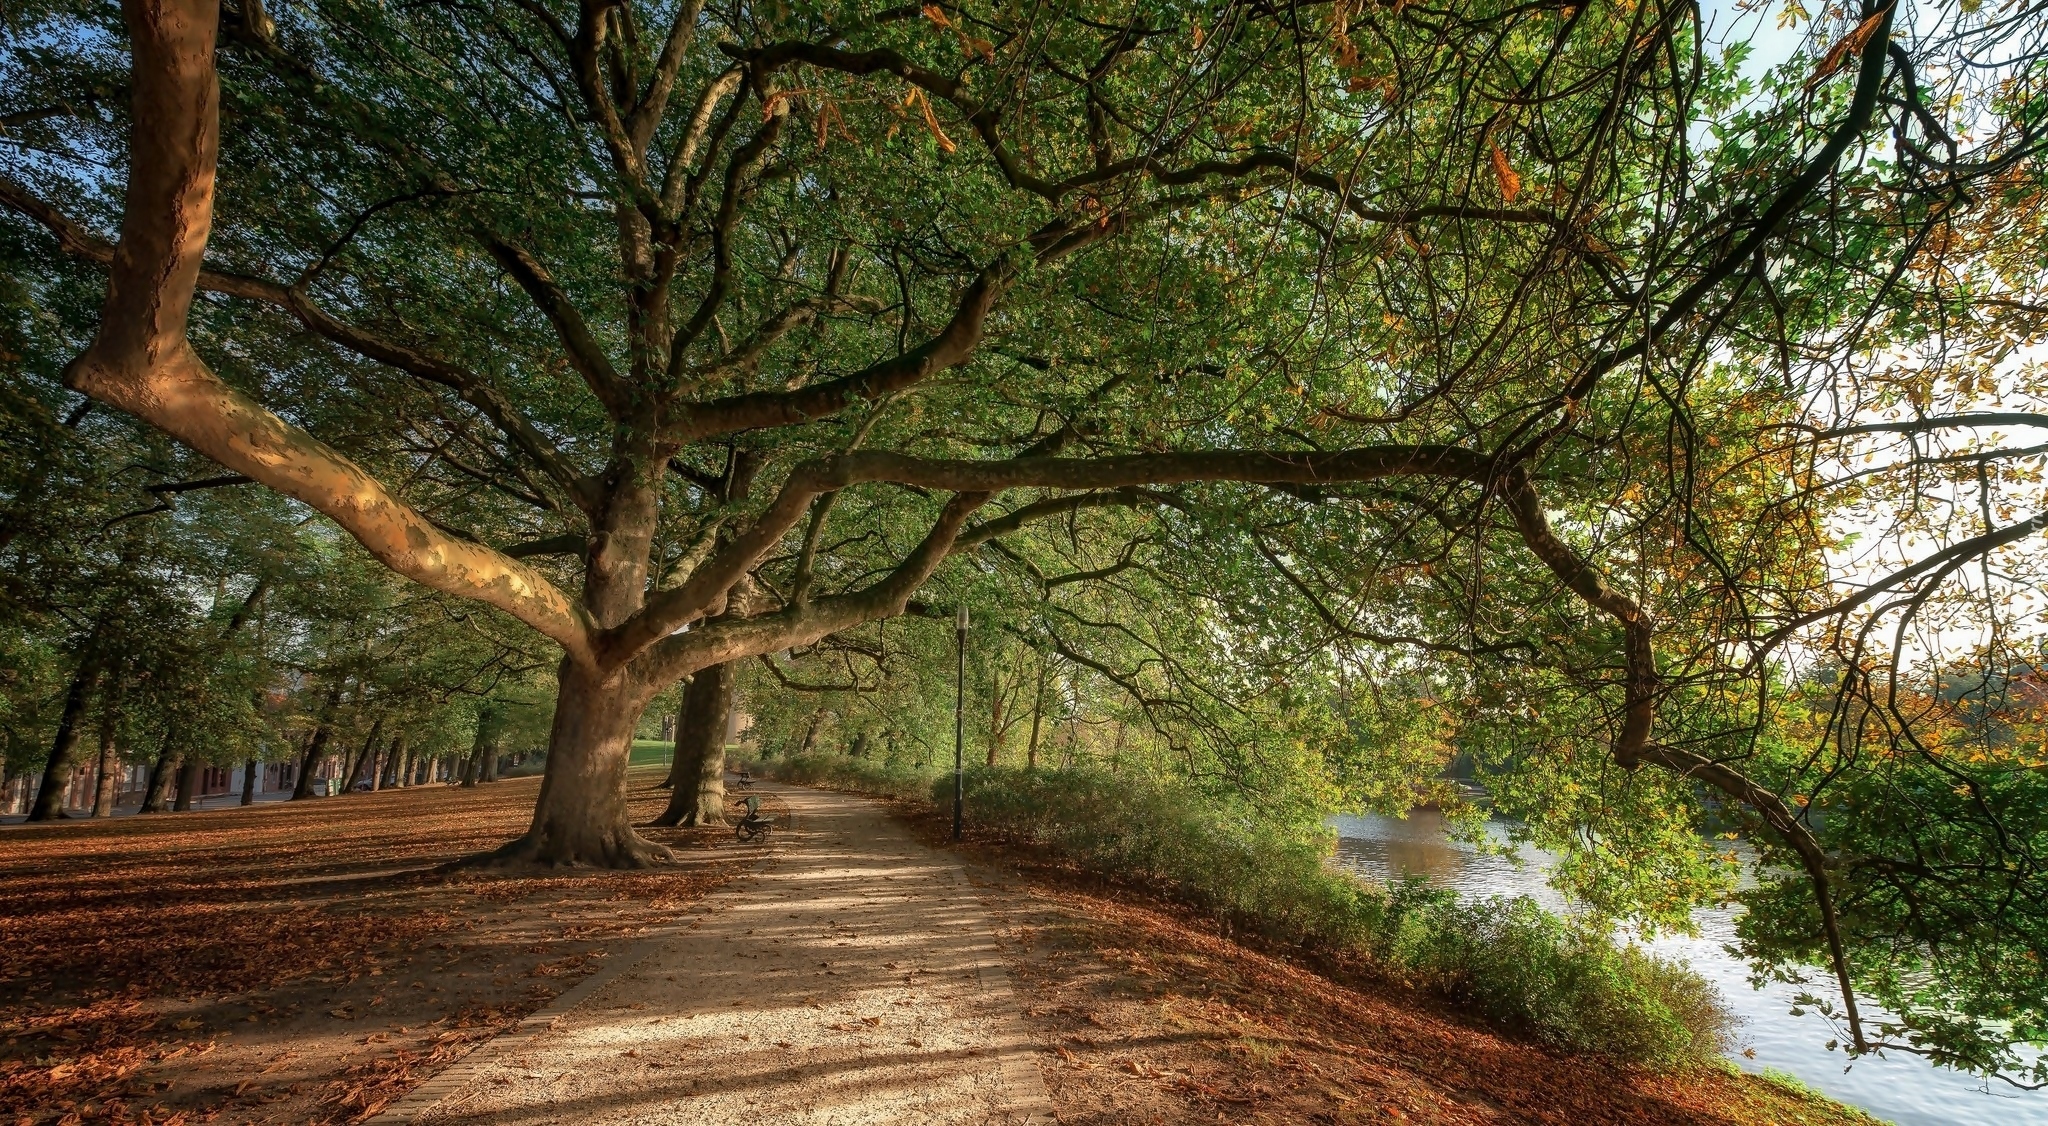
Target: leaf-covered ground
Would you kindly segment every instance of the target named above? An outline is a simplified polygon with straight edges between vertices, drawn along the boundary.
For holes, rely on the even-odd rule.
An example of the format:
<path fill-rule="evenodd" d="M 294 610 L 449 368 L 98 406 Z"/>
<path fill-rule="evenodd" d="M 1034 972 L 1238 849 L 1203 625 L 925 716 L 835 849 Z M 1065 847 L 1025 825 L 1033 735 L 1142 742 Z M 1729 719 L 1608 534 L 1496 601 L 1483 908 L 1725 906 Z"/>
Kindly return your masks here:
<path fill-rule="evenodd" d="M 760 854 L 722 831 L 650 831 L 685 859 L 677 868 L 635 873 L 437 868 L 518 835 L 530 818 L 538 780 L 517 778 L 470 790 L 437 786 L 242 809 L 0 828 L 0 1122 L 346 1122 L 368 1117 L 468 1048 L 537 1009 L 649 927 L 664 922 Z M 645 771 L 634 779 L 634 816 L 650 818 L 666 798 Z"/>
<path fill-rule="evenodd" d="M 1038 1040 L 1051 1049 L 1044 1075 L 1063 1126 L 1117 1126 L 1202 1122 L 1289 1124 L 1417 1123 L 1455 1126 L 1875 1126 L 1869 1116 L 1753 1077 L 1706 1069 L 1678 1076 L 1622 1069 L 1604 1060 L 1566 1056 L 1494 1032 L 1432 998 L 1373 982 L 1359 970 L 1332 975 L 1219 936 L 1211 921 L 1133 888 L 1112 886 L 1023 848 L 985 840 L 974 846 L 992 883 L 985 896 L 1001 917 L 1007 956 Z M 908 804 L 901 811 L 939 840 L 944 820 Z"/>
<path fill-rule="evenodd" d="M 524 827 L 537 784 L 529 778 L 468 791 L 437 787 L 242 810 L 0 829 L 0 1123 L 136 1122 L 339 1123 L 365 1119 L 479 1042 L 506 1028 L 761 855 L 722 832 L 660 834 L 686 862 L 654 873 L 435 870 L 436 865 L 495 845 Z M 1433 1000 L 1349 977 L 1345 982 L 1218 936 L 1203 919 L 1130 888 L 1109 887 L 1023 849 L 975 842 L 1011 963 L 1062 1123 L 1108 1126 L 1179 1122 L 1530 1124 L 1598 1126 L 1867 1126 L 1870 1120 L 1755 1079 L 1712 1072 L 1661 1077 L 1549 1052 L 1487 1030 Z M 662 799 L 645 771 L 634 782 L 635 818 L 649 817 Z M 902 811 L 936 843 L 945 829 L 931 814 L 906 805 Z"/>

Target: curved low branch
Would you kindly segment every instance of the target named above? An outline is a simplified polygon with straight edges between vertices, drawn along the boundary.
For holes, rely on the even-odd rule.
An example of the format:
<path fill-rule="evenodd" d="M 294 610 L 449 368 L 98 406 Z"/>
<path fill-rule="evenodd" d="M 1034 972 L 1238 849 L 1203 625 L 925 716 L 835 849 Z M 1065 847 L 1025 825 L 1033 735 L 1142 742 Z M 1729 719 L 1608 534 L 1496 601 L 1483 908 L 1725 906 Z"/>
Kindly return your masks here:
<path fill-rule="evenodd" d="M 1860 1050 L 1866 1044 L 1829 875 L 1829 861 L 1819 842 L 1777 794 L 1769 791 L 1729 765 L 1689 752 L 1653 743 L 1639 751 L 1638 760 L 1656 764 L 1681 775 L 1703 781 L 1757 811 L 1765 822 L 1800 858 L 1821 912 L 1824 934 L 1854 1040 Z"/>
<path fill-rule="evenodd" d="M 451 390 L 493 424 L 506 438 L 568 492 L 573 501 L 587 511 L 595 503 L 587 482 L 536 427 L 494 387 L 475 374 L 444 361 L 366 332 L 327 313 L 304 290 L 259 278 L 201 269 L 196 280 L 197 290 L 255 301 L 288 311 L 313 333 L 354 353 Z M 8 177 L 0 173 L 0 203 L 42 225 L 56 237 L 61 248 L 77 258 L 110 267 L 116 248 Z"/>
<path fill-rule="evenodd" d="M 808 644 L 864 623 L 901 614 L 915 592 L 944 561 L 966 520 L 989 498 L 986 494 L 958 493 L 949 501 L 922 542 L 890 574 L 868 588 L 811 602 L 753 618 L 720 620 L 689 631 L 666 636 L 649 653 L 644 675 L 657 682 L 668 682 L 713 664 Z"/>
<path fill-rule="evenodd" d="M 680 585 L 650 598 L 638 614 L 607 633 L 601 642 L 607 662 L 626 662 L 704 613 L 741 576 L 752 570 L 806 513 L 813 497 L 857 484 L 886 482 L 955 493 L 989 494 L 1024 487 L 1082 490 L 1105 490 L 1206 481 L 1309 485 L 1415 475 L 1450 477 L 1484 484 L 1492 476 L 1491 458 L 1461 447 L 1424 444 L 1379 446 L 1339 451 L 1234 451 L 1148 454 L 1093 458 L 1023 457 L 998 461 L 929 459 L 884 452 L 851 452 L 801 464 L 788 476 L 780 493 L 751 529 L 735 538 Z"/>
<path fill-rule="evenodd" d="M 132 36 L 134 101 L 129 183 L 120 241 L 114 249 L 101 328 L 89 348 L 68 367 L 65 381 L 75 389 L 134 414 L 230 469 L 296 498 L 334 519 L 388 567 L 436 589 L 496 605 L 560 643 L 579 663 L 591 662 L 591 624 L 583 610 L 537 572 L 484 546 L 466 542 L 442 531 L 344 456 L 221 381 L 194 352 L 185 333 L 210 229 L 218 139 L 218 82 L 213 63 L 219 0 L 127 0 L 124 9 Z"/>

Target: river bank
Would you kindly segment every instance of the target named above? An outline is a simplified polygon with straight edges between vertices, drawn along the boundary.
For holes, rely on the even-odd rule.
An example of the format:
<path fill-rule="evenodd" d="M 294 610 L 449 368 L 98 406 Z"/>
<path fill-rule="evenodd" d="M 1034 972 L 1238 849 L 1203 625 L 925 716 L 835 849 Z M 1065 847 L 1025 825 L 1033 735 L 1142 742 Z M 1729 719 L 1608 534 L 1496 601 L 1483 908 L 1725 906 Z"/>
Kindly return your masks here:
<path fill-rule="evenodd" d="M 810 784 L 895 796 L 895 809 L 935 847 L 954 849 L 979 862 L 986 906 L 998 920 L 1004 958 L 1025 996 L 1027 1020 L 1060 1121 L 1109 1124 L 1197 1121 L 1300 1123 L 1396 1122 L 1610 1124 L 1614 1126 L 1868 1126 L 1872 1119 L 1807 1091 L 1710 1062 L 1665 1071 L 1621 1063 L 1610 1055 L 1563 1051 L 1511 1032 L 1441 995 L 1391 983 L 1374 963 L 1325 945 L 1307 948 L 1230 926 L 1225 915 L 1191 905 L 1172 887 L 1135 878 L 1135 866 L 1109 867 L 1002 829 L 970 788 L 967 841 L 951 844 L 949 816 L 928 799 L 929 781 L 837 760 L 798 764 Z M 756 774 L 778 772 L 779 764 L 760 764 Z"/>
<path fill-rule="evenodd" d="M 1930 1065 L 1917 1057 L 1901 1055 L 1852 1061 L 1826 1046 L 1840 1034 L 1819 1014 L 1791 1015 L 1798 987 L 1783 983 L 1752 986 L 1747 965 L 1724 949 L 1734 941 L 1735 909 L 1718 907 L 1695 913 L 1698 936 L 1663 936 L 1648 944 L 1655 953 L 1683 960 L 1718 988 L 1743 1023 L 1733 1064 L 1751 1073 L 1778 1072 L 1901 1126 L 2048 1126 L 2048 1093 L 2022 1091 Z M 1544 874 L 1549 857 L 1526 847 L 1513 856 L 1485 853 L 1451 838 L 1440 814 L 1419 809 L 1403 819 L 1374 816 L 1333 819 L 1339 837 L 1335 864 L 1373 880 L 1394 880 L 1417 874 L 1469 896 L 1529 896 L 1549 910 L 1568 913 L 1572 906 L 1547 885 Z"/>

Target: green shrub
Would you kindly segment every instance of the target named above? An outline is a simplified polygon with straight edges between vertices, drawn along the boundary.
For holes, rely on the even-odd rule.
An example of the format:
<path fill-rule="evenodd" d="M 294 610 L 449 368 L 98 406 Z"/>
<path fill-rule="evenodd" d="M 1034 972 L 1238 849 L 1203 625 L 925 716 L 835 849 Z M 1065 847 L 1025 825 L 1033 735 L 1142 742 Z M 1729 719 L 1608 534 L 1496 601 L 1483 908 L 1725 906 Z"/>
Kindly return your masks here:
<path fill-rule="evenodd" d="M 931 773 L 906 765 L 888 763 L 877 759 L 854 758 L 841 755 L 809 755 L 753 764 L 754 771 L 797 784 L 839 789 L 900 799 L 919 800 L 925 798 L 930 787 Z"/>
<path fill-rule="evenodd" d="M 1670 1068 L 1717 1056 L 1728 1046 L 1733 1020 L 1712 985 L 1687 969 L 1544 910 L 1527 897 L 1468 899 L 1417 878 L 1384 890 L 1328 866 L 1328 834 L 1294 831 L 1239 814 L 1182 784 L 1087 769 L 1033 772 L 975 767 L 966 776 L 966 799 L 973 824 L 1042 845 L 1091 870 L 1155 887 L 1213 916 L 1225 930 L 1250 932 L 1310 951 L 1362 955 L 1386 976 L 1454 998 L 1494 1021 L 1564 1050 L 1599 1053 L 1648 1066 Z M 944 808 L 952 801 L 952 775 L 839 756 L 809 756 L 765 765 L 784 780 L 905 798 L 924 797 Z"/>

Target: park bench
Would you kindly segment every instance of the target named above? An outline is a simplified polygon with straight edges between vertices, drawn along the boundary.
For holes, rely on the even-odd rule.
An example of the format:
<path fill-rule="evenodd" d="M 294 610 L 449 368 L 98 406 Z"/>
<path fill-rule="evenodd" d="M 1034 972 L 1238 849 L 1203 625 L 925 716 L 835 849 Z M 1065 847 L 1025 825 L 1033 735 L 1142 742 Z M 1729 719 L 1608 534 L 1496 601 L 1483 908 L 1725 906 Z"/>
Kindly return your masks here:
<path fill-rule="evenodd" d="M 752 788 L 753 782 L 749 771 L 745 770 L 738 770 L 736 774 L 737 785 L 741 788 Z"/>
<path fill-rule="evenodd" d="M 759 810 L 761 798 L 755 794 L 745 798 L 745 813 L 735 825 L 736 840 L 749 841 L 766 834 L 772 826 L 774 820 L 772 816 L 762 815 Z"/>

